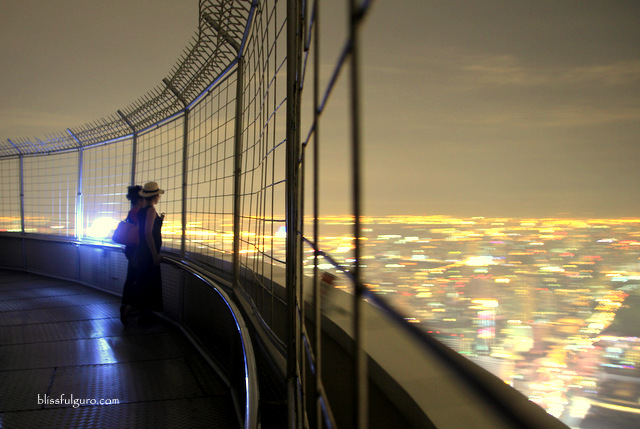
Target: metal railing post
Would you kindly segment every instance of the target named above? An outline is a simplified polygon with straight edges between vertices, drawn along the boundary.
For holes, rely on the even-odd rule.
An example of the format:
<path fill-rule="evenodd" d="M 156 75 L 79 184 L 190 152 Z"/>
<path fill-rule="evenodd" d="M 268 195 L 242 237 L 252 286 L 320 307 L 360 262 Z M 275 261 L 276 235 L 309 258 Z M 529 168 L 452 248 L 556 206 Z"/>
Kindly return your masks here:
<path fill-rule="evenodd" d="M 244 99 L 243 101 L 244 63 L 244 58 L 240 56 L 237 63 L 235 120 L 234 151 L 234 189 L 233 212 L 233 284 L 233 289 L 239 287 L 240 269 L 240 232 L 241 184 L 242 160 L 243 120 Z"/>
<path fill-rule="evenodd" d="M 349 0 L 349 39 L 351 43 L 350 91 L 351 115 L 352 195 L 354 224 L 353 231 L 355 242 L 353 271 L 354 285 L 353 308 L 353 323 L 355 354 L 355 375 L 354 379 L 356 388 L 355 399 L 355 428 L 364 429 L 368 427 L 368 380 L 367 357 L 365 350 L 364 329 L 364 305 L 363 301 L 365 290 L 361 275 L 362 253 L 361 202 L 362 198 L 361 173 L 360 125 L 359 60 L 359 25 L 362 18 L 362 13 L 359 2 L 355 0 Z"/>
<path fill-rule="evenodd" d="M 24 196 L 25 198 L 24 191 L 24 157 L 21 153 L 19 156 L 19 171 L 20 179 L 19 177 L 20 206 L 21 229 L 21 233 L 24 234 L 25 232 L 25 211 Z"/>
<path fill-rule="evenodd" d="M 84 152 L 82 146 L 77 150 L 79 151 L 78 160 L 77 200 L 76 201 L 75 235 L 78 240 L 81 240 L 83 237 L 84 208 L 83 201 L 83 158 Z"/>
<path fill-rule="evenodd" d="M 183 129 L 182 174 L 182 190 L 181 213 L 181 244 L 180 251 L 181 257 L 184 257 L 186 252 L 186 237 L 187 215 L 187 188 L 188 166 L 188 136 L 189 112 L 188 103 L 180 92 L 177 90 L 169 79 L 165 78 L 163 82 L 166 86 L 176 97 L 180 101 L 184 107 Z"/>
<path fill-rule="evenodd" d="M 66 129 L 68 133 L 78 145 L 78 168 L 77 191 L 76 205 L 75 228 L 75 235 L 76 239 L 81 240 L 83 237 L 83 221 L 84 223 L 83 201 L 83 148 L 82 144 L 75 134 L 69 129 Z"/>
<path fill-rule="evenodd" d="M 316 428 L 322 428 L 324 417 L 322 409 L 323 394 L 322 369 L 322 299 L 319 266 L 319 226 L 320 206 L 319 189 L 320 183 L 319 178 L 320 170 L 319 153 L 320 135 L 320 117 L 319 113 L 320 93 L 319 75 L 320 59 L 320 9 L 317 0 L 313 5 L 313 65 L 314 69 L 313 80 L 313 123 L 315 124 L 313 150 L 313 244 L 314 256 L 313 285 L 313 296 L 315 331 L 315 378 Z"/>
<path fill-rule="evenodd" d="M 10 140 L 12 139 L 7 139 L 11 146 L 16 150 L 19 155 L 19 183 L 20 205 L 20 214 L 21 234 L 24 235 L 25 233 L 25 218 L 24 195 L 24 156 L 18 147 Z M 22 240 L 22 267 L 26 268 L 26 259 L 25 242 L 26 241 Z"/>
<path fill-rule="evenodd" d="M 299 98 L 300 58 L 298 37 L 300 32 L 300 0 L 287 0 L 287 67 L 286 162 L 286 293 L 288 310 L 287 337 L 287 381 L 289 412 L 289 427 L 301 427 L 302 415 L 301 405 L 298 395 L 298 364 L 301 360 L 299 355 L 300 327 L 298 317 L 299 283 L 298 274 L 299 254 L 298 245 L 299 241 L 298 234 L 300 201 L 299 196 L 300 189 L 299 176 L 299 137 L 300 129 Z"/>
<path fill-rule="evenodd" d="M 136 159 L 137 155 L 137 133 L 135 128 L 133 125 L 122 111 L 118 110 L 117 112 L 119 115 L 132 131 L 132 143 L 131 166 L 131 170 L 130 185 L 133 186 L 135 185 Z"/>
<path fill-rule="evenodd" d="M 137 139 L 138 135 L 134 132 L 132 139 L 132 143 L 131 166 L 131 173 L 130 182 L 131 186 L 135 186 L 136 169 L 137 155 Z"/>
<path fill-rule="evenodd" d="M 25 221 L 24 184 L 24 157 L 21 153 L 19 156 L 19 163 L 20 185 L 20 206 L 21 228 L 21 233 L 24 237 L 25 231 Z M 22 248 L 22 267 L 26 269 L 26 256 L 25 239 L 21 240 Z"/>
<path fill-rule="evenodd" d="M 180 255 L 184 258 L 186 251 L 186 240 L 187 218 L 187 199 L 188 177 L 188 138 L 189 116 L 189 110 L 185 107 L 183 122 L 183 154 L 182 163 L 183 167 L 182 176 L 182 185 L 181 218 L 181 240 Z"/>

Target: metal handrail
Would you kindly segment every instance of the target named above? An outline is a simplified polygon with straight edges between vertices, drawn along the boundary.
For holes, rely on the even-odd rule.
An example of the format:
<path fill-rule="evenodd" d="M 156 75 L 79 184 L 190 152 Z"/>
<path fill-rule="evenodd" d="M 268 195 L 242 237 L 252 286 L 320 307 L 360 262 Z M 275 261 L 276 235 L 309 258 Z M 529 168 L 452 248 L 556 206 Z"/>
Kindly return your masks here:
<path fill-rule="evenodd" d="M 243 350 L 244 367 L 245 375 L 245 399 L 244 428 L 247 429 L 258 427 L 258 415 L 259 393 L 257 369 L 255 355 L 249 331 L 240 311 L 238 307 L 225 291 L 220 288 L 217 283 L 223 280 L 214 275 L 206 272 L 187 261 L 163 254 L 162 262 L 185 271 L 201 280 L 215 291 L 226 304 L 234 320 Z"/>

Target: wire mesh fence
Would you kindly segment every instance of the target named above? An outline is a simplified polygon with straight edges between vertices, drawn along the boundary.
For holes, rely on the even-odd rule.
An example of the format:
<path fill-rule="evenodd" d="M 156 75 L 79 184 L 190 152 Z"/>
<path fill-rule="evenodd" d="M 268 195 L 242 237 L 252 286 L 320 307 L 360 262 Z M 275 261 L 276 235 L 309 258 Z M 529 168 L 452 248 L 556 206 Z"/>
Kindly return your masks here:
<path fill-rule="evenodd" d="M 0 172 L 2 184 L 0 187 L 0 231 L 13 232 L 22 232 L 21 199 L 21 166 L 22 160 L 17 157 L 9 157 L 0 160 Z"/>
<path fill-rule="evenodd" d="M 293 142 L 287 142 L 287 85 L 294 80 L 288 73 L 287 23 L 291 19 L 297 23 L 303 17 L 290 15 L 291 1 L 202 0 L 199 4 L 200 12 L 199 26 L 190 44 L 162 84 L 107 118 L 54 134 L 45 139 L 17 139 L 0 142 L 0 159 L 3 179 L 1 220 L 0 227 L 7 231 L 55 236 L 88 243 L 110 243 L 110 234 L 129 209 L 126 193 L 129 185 L 156 181 L 165 191 L 156 209 L 165 214 L 162 233 L 163 249 L 205 266 L 233 275 L 233 286 L 260 312 L 260 320 L 271 339 L 285 349 L 287 342 L 286 331 L 276 315 L 287 304 L 283 295 L 274 289 L 287 287 L 286 264 L 302 264 L 301 260 L 287 260 L 286 239 L 288 226 L 286 216 L 287 149 Z M 288 232 L 299 235 L 302 231 L 293 226 Z"/>
<path fill-rule="evenodd" d="M 190 112 L 192 126 L 189 130 L 188 159 L 188 180 L 189 188 L 186 197 L 187 225 L 186 250 L 191 257 L 211 263 L 223 269 L 222 263 L 231 263 L 233 255 L 233 212 L 234 154 L 236 78 L 235 74 L 229 76 L 222 81 L 199 103 Z"/>
<path fill-rule="evenodd" d="M 71 237 L 76 236 L 76 210 L 78 194 L 78 175 L 79 155 L 76 151 L 57 153 L 46 156 L 27 157 L 23 161 L 24 171 L 29 173 L 23 175 L 24 189 L 24 216 L 25 232 L 58 236 Z"/>
<path fill-rule="evenodd" d="M 165 217 L 163 225 L 163 248 L 181 250 L 182 222 L 183 172 L 184 123 L 186 119 L 183 115 L 157 128 L 154 128 L 139 135 L 137 139 L 137 145 L 134 182 L 141 185 L 152 181 L 157 182 L 165 192 L 160 200 L 156 209 L 160 213 L 164 213 Z"/>
<path fill-rule="evenodd" d="M 156 209 L 165 214 L 162 233 L 164 250 L 229 275 L 237 294 L 248 301 L 268 337 L 288 358 L 289 405 L 297 417 L 296 426 L 335 427 L 334 407 L 344 393 L 326 391 L 322 371 L 322 316 L 331 291 L 340 287 L 355 296 L 347 315 L 353 327 L 355 365 L 352 378 L 344 387 L 354 394 L 353 407 L 339 406 L 353 415 L 341 416 L 347 427 L 366 427 L 368 414 L 366 376 L 360 312 L 364 289 L 359 277 L 361 240 L 360 226 L 357 34 L 370 3 L 306 2 L 291 0 L 200 0 L 200 25 L 193 39 L 164 83 L 108 118 L 64 131 L 45 140 L 24 139 L 0 142 L 0 163 L 3 185 L 0 189 L 0 230 L 42 234 L 90 242 L 107 242 L 117 222 L 125 217 L 129 207 L 125 197 L 128 185 L 156 181 L 165 191 Z M 328 239 L 336 229 L 347 238 L 337 247 Z M 321 27 L 319 17 L 330 14 L 333 26 Z M 331 194 L 323 194 L 320 183 L 330 183 Z M 325 217 L 337 211 L 348 214 L 343 217 Z M 288 312 L 288 323 L 283 324 L 282 308 Z"/>
<path fill-rule="evenodd" d="M 83 236 L 89 239 L 103 239 L 114 226 L 117 219 L 125 219 L 127 208 L 124 203 L 127 187 L 130 183 L 131 177 L 132 139 L 127 139 L 115 144 L 99 146 L 83 151 L 82 178 L 82 213 L 84 213 L 82 227 Z"/>

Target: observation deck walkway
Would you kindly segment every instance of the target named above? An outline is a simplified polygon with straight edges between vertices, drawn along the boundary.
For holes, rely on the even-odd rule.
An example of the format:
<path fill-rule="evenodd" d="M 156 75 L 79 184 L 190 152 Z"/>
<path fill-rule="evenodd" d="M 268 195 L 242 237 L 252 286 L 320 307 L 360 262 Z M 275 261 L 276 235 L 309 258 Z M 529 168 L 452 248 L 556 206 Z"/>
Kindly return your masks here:
<path fill-rule="evenodd" d="M 119 319 L 120 298 L 80 284 L 17 271 L 0 270 L 0 399 L 0 427 L 95 428 L 138 427 L 171 428 L 179 427 L 200 428 L 239 428 L 230 390 L 198 351 L 174 324 L 161 320 L 150 326 L 130 325 L 124 328 Z"/>

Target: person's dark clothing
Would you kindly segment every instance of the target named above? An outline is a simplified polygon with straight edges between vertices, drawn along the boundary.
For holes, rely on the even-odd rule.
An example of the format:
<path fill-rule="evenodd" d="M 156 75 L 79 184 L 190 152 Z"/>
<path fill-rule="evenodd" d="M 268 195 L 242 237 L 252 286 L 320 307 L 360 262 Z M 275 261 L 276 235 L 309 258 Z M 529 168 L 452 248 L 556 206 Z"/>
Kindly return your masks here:
<path fill-rule="evenodd" d="M 146 242 L 145 232 L 147 217 L 147 212 L 152 206 L 148 206 L 141 209 L 138 214 L 139 241 L 134 258 L 136 263 L 136 277 L 135 286 L 132 290 L 131 299 L 131 305 L 136 308 L 143 310 L 162 311 L 162 290 L 161 271 L 160 266 L 155 264 L 153 258 L 152 254 Z M 156 250 L 159 254 L 161 246 L 161 236 L 162 218 L 157 215 L 154 221 L 152 233 Z"/>
<path fill-rule="evenodd" d="M 131 295 L 133 286 L 137 276 L 136 269 L 136 265 L 134 258 L 137 246 L 125 246 L 124 253 L 128 261 L 126 278 L 123 286 L 122 305 L 131 305 Z M 125 221 L 138 225 L 138 220 L 137 215 L 140 210 L 136 207 L 131 209 L 128 213 Z"/>

